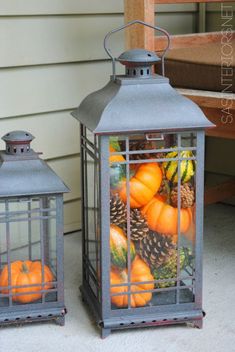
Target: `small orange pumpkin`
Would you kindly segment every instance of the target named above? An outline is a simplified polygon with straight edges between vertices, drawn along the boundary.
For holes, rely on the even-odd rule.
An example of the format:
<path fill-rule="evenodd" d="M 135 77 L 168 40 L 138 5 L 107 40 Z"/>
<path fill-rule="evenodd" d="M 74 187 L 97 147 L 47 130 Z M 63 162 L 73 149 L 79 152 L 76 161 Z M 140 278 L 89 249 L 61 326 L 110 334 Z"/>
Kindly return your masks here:
<path fill-rule="evenodd" d="M 157 194 L 146 206 L 142 208 L 142 212 L 145 216 L 147 220 L 150 229 L 157 232 L 167 234 L 174 236 L 178 231 L 178 209 L 166 203 L 163 197 Z M 190 226 L 192 219 L 192 214 L 190 208 L 180 209 L 180 229 L 181 233 L 186 233 Z"/>
<path fill-rule="evenodd" d="M 160 187 L 162 180 L 162 173 L 161 169 L 157 163 L 146 163 L 140 165 L 137 169 L 133 177 L 132 176 L 129 183 L 130 189 L 130 204 L 131 208 L 139 208 L 143 206 L 149 202 L 154 196 Z M 127 201 L 127 187 L 126 182 L 123 182 L 123 186 L 120 191 L 119 194 L 122 200 L 126 203 Z"/>
<path fill-rule="evenodd" d="M 130 299 L 131 307 L 136 307 L 145 306 L 152 298 L 152 292 L 144 292 L 147 290 L 153 290 L 154 288 L 153 277 L 147 264 L 137 255 L 132 263 L 131 270 L 131 283 L 140 282 L 148 282 L 150 283 L 131 285 L 131 292 Z M 127 270 L 119 271 L 112 269 L 110 273 L 110 285 L 122 284 L 120 283 L 127 284 L 128 282 L 128 275 Z M 111 302 L 116 306 L 120 308 L 128 306 L 128 294 L 122 294 L 124 295 L 111 296 Z M 111 294 L 120 293 L 124 293 L 128 291 L 128 286 L 122 286 L 112 287 L 111 285 L 110 292 Z M 139 293 L 134 293 L 138 291 L 142 291 Z"/>
<path fill-rule="evenodd" d="M 17 301 L 23 303 L 27 303 L 32 302 L 41 298 L 42 294 L 41 292 L 33 294 L 28 294 L 31 292 L 35 292 L 40 291 L 44 288 L 46 290 L 52 288 L 51 281 L 53 281 L 53 275 L 51 271 L 48 266 L 44 265 L 44 282 L 46 283 L 43 288 L 42 286 L 20 287 L 21 286 L 34 285 L 38 284 L 42 284 L 42 265 L 40 261 L 16 261 L 11 264 L 11 286 L 16 286 L 12 290 L 12 297 L 13 301 Z M 9 291 L 3 288 L 8 286 L 8 266 L 6 265 L 3 269 L 0 275 L 0 292 L 8 295 Z M 23 295 L 16 296 L 17 293 L 23 293 Z"/>
<path fill-rule="evenodd" d="M 123 155 L 119 154 L 121 155 L 110 155 L 109 159 L 110 163 L 114 163 L 121 162 L 125 161 L 125 157 L 124 159 Z M 110 153 L 114 153 L 118 151 L 116 150 L 111 146 L 109 146 L 109 149 Z"/>

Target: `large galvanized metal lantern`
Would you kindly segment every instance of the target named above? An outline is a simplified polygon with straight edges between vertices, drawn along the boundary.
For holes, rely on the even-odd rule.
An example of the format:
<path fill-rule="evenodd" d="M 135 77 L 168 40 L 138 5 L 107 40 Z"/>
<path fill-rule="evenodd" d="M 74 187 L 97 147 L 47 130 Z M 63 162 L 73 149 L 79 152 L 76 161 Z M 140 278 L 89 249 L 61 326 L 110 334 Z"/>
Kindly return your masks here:
<path fill-rule="evenodd" d="M 89 95 L 72 114 L 81 124 L 82 187 L 83 191 L 83 281 L 81 289 L 83 299 L 87 301 L 95 313 L 104 338 L 112 330 L 119 329 L 190 322 L 201 328 L 203 315 L 202 306 L 202 258 L 203 212 L 204 142 L 204 129 L 212 126 L 197 105 L 184 97 L 171 87 L 167 78 L 152 74 L 152 66 L 160 59 L 155 53 L 140 49 L 127 51 L 115 60 L 106 46 L 110 34 L 134 23 L 146 24 L 139 21 L 134 21 L 109 33 L 105 39 L 105 48 L 113 62 L 113 74 L 110 81 L 104 88 Z M 126 69 L 125 75 L 115 75 L 115 61 L 122 63 Z M 168 35 L 165 31 L 156 27 L 161 31 Z"/>
<path fill-rule="evenodd" d="M 34 137 L 30 133 L 22 131 L 14 131 L 6 134 L 2 139 L 6 142 L 6 150 L 0 152 L 0 325 L 45 320 L 54 320 L 59 324 L 63 325 L 65 312 L 64 297 L 63 265 L 63 193 L 69 190 L 60 179 L 30 147 L 30 143 Z"/>

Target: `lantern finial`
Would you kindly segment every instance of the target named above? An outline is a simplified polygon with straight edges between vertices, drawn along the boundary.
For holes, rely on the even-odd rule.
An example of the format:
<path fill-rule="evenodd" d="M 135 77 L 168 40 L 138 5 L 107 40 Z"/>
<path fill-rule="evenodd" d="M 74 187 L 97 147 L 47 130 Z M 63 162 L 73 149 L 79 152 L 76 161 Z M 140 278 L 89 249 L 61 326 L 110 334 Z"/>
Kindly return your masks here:
<path fill-rule="evenodd" d="M 121 54 L 117 60 L 118 61 L 126 67 L 126 75 L 130 77 L 147 78 L 151 76 L 152 76 L 152 65 L 156 64 L 157 62 L 161 61 L 160 57 L 154 52 L 143 49 L 133 49 L 125 52 Z"/>
<path fill-rule="evenodd" d="M 19 130 L 17 131 L 13 131 L 8 133 L 1 138 L 6 142 L 6 151 L 5 149 L 6 154 L 15 155 L 19 156 L 31 152 L 30 144 L 31 142 L 34 138 L 34 136 L 28 132 Z"/>

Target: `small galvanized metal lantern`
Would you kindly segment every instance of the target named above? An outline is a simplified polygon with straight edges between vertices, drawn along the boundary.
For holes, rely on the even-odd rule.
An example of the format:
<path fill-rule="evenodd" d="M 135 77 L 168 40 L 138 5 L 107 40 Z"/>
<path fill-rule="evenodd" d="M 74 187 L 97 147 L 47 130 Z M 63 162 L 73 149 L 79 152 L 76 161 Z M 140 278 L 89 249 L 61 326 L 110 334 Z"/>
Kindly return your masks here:
<path fill-rule="evenodd" d="M 6 134 L 2 139 L 6 142 L 6 150 L 0 152 L 0 325 L 45 320 L 55 320 L 58 324 L 63 325 L 65 312 L 64 297 L 63 264 L 63 193 L 69 190 L 60 179 L 30 147 L 30 143 L 34 138 L 30 133 L 22 131 L 14 131 Z"/>
<path fill-rule="evenodd" d="M 168 79 L 162 76 L 152 74 L 152 66 L 161 59 L 154 53 L 140 49 L 126 51 L 118 59 L 114 58 L 106 47 L 109 36 L 116 31 L 136 23 L 148 25 L 140 21 L 134 21 L 109 33 L 105 39 L 105 48 L 113 63 L 113 75 L 109 83 L 102 89 L 89 95 L 72 115 L 81 122 L 82 183 L 83 195 L 83 279 L 81 290 L 83 299 L 87 301 L 96 315 L 104 337 L 115 329 L 129 328 L 190 322 L 201 328 L 203 315 L 202 306 L 202 257 L 203 211 L 204 141 L 204 129 L 212 126 L 196 104 L 182 96 L 170 86 Z M 115 72 L 115 61 L 122 63 L 126 69 L 126 75 L 117 76 Z M 169 48 L 169 36 L 167 32 L 157 27 L 152 27 L 167 35 Z M 162 57 L 163 73 L 166 50 Z"/>

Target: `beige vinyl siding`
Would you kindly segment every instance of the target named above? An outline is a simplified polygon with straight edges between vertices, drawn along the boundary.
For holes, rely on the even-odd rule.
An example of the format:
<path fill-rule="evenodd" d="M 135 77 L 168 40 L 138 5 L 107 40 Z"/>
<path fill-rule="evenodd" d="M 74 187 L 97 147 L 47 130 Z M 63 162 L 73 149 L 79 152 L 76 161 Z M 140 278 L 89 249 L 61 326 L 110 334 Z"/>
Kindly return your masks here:
<path fill-rule="evenodd" d="M 65 232 L 78 230 L 81 225 L 80 157 L 79 142 L 79 124 L 71 117 L 70 112 L 88 93 L 101 87 L 106 83 L 111 73 L 111 66 L 103 49 L 103 38 L 106 33 L 113 28 L 123 24 L 123 0 L 26 0 L 22 1 L 16 0 L 7 1 L 0 0 L 0 135 L 15 129 L 26 129 L 36 137 L 32 147 L 37 151 L 43 152 L 42 156 L 49 164 L 62 178 L 70 188 L 71 192 L 65 196 Z M 188 33 L 194 31 L 197 7 L 194 5 L 159 6 L 156 23 L 168 29 L 170 33 Z M 124 36 L 122 32 L 112 37 L 110 46 L 116 56 L 124 49 Z M 5 146 L 0 142 L 1 149 Z"/>
<path fill-rule="evenodd" d="M 114 13 L 123 13 L 123 5 L 122 0 L 52 0 L 26 0 L 22 1 L 18 0 L 12 0 L 8 1 L 4 0 L 0 0 L 0 13 L 4 15 L 54 15 L 77 14 L 90 14 L 95 15 L 101 13 L 111 14 Z"/>
<path fill-rule="evenodd" d="M 0 50 L 2 54 L 0 58 L 0 63 L 1 67 L 28 65 L 33 65 L 78 62 L 81 61 L 85 62 L 90 61 L 108 59 L 103 47 L 103 43 L 102 38 L 110 29 L 121 25 L 123 20 L 121 15 L 98 15 L 94 16 L 88 15 L 42 16 L 14 17 L 7 17 L 0 21 L 0 37 L 4 35 L 3 39 L 7 38 L 7 40 L 0 40 Z M 123 50 L 122 38 L 121 34 L 115 36 L 115 49 L 117 53 Z"/>
<path fill-rule="evenodd" d="M 1 69 L 0 102 L 0 119 L 2 118 L 40 113 L 73 109 L 87 94 L 105 84 L 111 72 L 110 63 L 102 61 L 100 62 L 92 62 L 55 65 L 46 65 L 22 67 L 6 68 Z M 69 112 L 66 118 L 70 119 Z"/>

